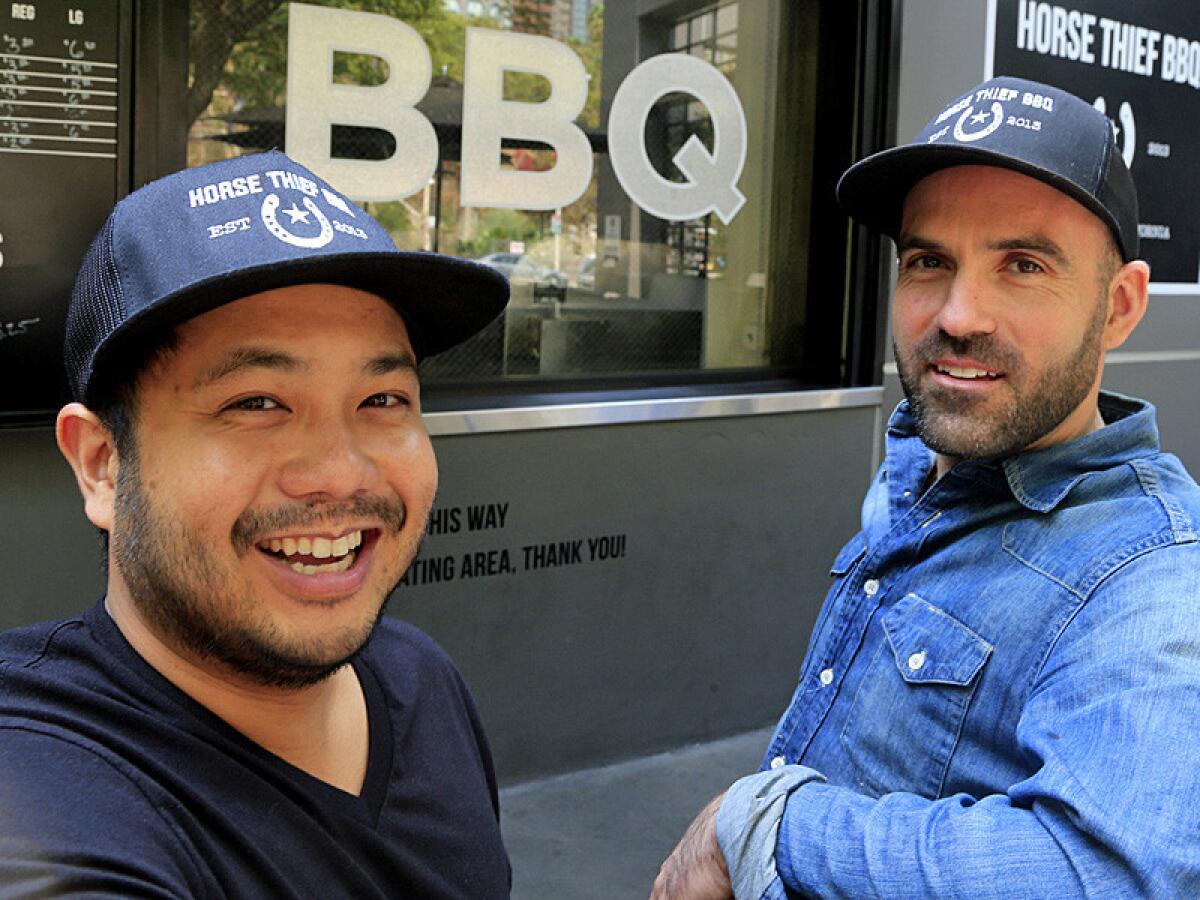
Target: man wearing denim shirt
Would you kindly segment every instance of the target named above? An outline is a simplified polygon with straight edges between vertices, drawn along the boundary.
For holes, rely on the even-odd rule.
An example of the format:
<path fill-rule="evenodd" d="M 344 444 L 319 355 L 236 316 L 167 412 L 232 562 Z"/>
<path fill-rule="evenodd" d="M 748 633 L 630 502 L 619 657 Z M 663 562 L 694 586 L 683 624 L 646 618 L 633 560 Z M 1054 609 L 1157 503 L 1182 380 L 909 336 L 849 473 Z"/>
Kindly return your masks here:
<path fill-rule="evenodd" d="M 1146 402 L 1099 392 L 1104 352 L 1121 345 L 1146 311 L 1149 269 L 1137 256 L 1136 194 L 1107 117 L 1054 87 L 997 77 L 949 103 L 914 141 L 853 165 L 839 184 L 839 200 L 855 218 L 897 240 L 898 274 L 893 304 L 895 355 L 906 398 L 888 423 L 887 456 L 862 505 L 862 528 L 833 562 L 834 581 L 813 632 L 798 685 L 757 774 L 741 779 L 702 812 L 659 872 L 654 898 L 1200 897 L 1200 490 L 1175 457 L 1159 451 L 1154 409 Z"/>

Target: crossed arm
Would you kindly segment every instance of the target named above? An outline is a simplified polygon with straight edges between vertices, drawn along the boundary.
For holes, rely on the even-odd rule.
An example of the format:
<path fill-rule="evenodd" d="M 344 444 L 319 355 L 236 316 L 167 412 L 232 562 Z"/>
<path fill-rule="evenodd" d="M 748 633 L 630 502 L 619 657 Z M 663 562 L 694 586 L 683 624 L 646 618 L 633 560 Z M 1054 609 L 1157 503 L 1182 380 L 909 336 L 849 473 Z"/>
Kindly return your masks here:
<path fill-rule="evenodd" d="M 1023 710 L 1016 738 L 1031 772 L 1004 792 L 975 798 L 962 793 L 936 799 L 898 792 L 872 798 L 845 787 L 826 784 L 820 774 L 802 766 L 787 766 L 742 778 L 701 812 L 663 866 L 654 887 L 653 900 L 728 898 L 755 900 L 788 896 L 909 898 L 1162 897 L 1200 896 L 1200 641 L 1194 622 L 1200 609 L 1200 557 L 1195 546 L 1151 554 L 1116 574 L 1084 607 L 1051 654 Z"/>

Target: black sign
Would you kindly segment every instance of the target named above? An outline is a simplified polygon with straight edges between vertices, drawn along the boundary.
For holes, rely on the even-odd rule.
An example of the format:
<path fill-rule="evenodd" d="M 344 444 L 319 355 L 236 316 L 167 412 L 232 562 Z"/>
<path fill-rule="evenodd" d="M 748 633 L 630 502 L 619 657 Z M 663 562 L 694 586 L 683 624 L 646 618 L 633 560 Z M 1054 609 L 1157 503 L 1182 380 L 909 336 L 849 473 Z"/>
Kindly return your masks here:
<path fill-rule="evenodd" d="M 114 203 L 120 186 L 118 160 L 125 89 L 120 65 L 120 5 L 114 0 L 32 0 L 25 2 L 0 1 L 0 424 L 37 418 L 58 407 L 65 395 L 62 361 L 63 325 L 68 297 L 81 256 Z"/>
<path fill-rule="evenodd" d="M 1200 206 L 1194 195 L 1200 183 L 1200 22 L 1195 5 L 1174 0 L 1079 0 L 1065 5 L 1027 0 L 992 0 L 994 34 L 992 75 L 1013 75 L 1053 84 L 1092 102 L 1114 121 L 1119 144 L 1138 186 L 1140 255 L 1150 263 L 1154 283 L 1200 290 Z"/>

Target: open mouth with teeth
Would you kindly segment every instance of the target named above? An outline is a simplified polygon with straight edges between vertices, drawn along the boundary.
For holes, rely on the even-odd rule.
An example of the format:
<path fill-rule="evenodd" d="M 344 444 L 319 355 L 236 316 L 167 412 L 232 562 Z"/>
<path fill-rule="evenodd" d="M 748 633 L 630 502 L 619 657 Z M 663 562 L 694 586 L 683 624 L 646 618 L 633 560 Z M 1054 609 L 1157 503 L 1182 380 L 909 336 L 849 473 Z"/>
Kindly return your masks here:
<path fill-rule="evenodd" d="M 355 530 L 335 538 L 320 536 L 306 536 L 264 539 L 256 545 L 258 550 L 268 556 L 284 563 L 299 574 L 310 575 L 345 572 L 353 566 L 365 543 L 375 538 L 375 530 Z"/>
<path fill-rule="evenodd" d="M 963 367 L 938 364 L 934 364 L 930 367 L 937 373 L 962 380 L 979 381 L 994 381 L 1004 377 L 1003 373 L 990 370 L 971 367 Z"/>

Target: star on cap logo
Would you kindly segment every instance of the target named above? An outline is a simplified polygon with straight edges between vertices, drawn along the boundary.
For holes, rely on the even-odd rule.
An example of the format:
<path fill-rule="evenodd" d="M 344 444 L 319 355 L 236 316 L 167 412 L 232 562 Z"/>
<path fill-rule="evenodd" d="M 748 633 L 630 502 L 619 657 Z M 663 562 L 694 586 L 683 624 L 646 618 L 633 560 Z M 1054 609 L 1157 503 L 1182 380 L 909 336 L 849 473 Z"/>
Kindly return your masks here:
<path fill-rule="evenodd" d="M 261 209 L 261 218 L 271 234 L 279 240 L 294 246 L 309 249 L 316 249 L 328 245 L 333 239 L 334 229 L 330 221 L 310 198 L 302 197 L 303 211 L 293 201 L 290 207 L 281 211 L 290 219 L 289 226 L 306 225 L 311 232 L 313 225 L 309 221 L 310 215 L 315 217 L 317 233 L 312 235 L 298 234 L 286 227 L 278 219 L 281 203 L 278 195 L 273 193 L 264 198 Z"/>
<path fill-rule="evenodd" d="M 955 139 L 961 142 L 971 143 L 985 138 L 993 133 L 1004 123 L 1004 111 L 1002 106 L 999 102 L 993 101 L 990 112 L 975 112 L 973 106 L 968 106 L 956 122 L 953 131 Z"/>
<path fill-rule="evenodd" d="M 302 222 L 309 225 L 308 220 L 309 212 L 300 210 L 293 201 L 292 207 L 283 211 L 283 212 L 290 217 L 290 223 L 294 225 L 298 222 Z"/>

